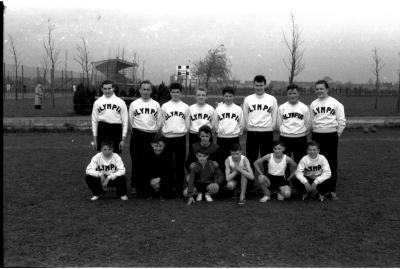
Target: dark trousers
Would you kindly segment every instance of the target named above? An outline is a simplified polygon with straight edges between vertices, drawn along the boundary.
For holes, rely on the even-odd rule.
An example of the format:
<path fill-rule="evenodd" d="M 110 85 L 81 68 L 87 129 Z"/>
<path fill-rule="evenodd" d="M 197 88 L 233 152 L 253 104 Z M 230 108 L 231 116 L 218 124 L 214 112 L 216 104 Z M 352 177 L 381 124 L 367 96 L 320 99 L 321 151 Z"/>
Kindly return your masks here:
<path fill-rule="evenodd" d="M 137 188 L 139 193 L 144 192 L 146 187 L 145 188 L 144 171 L 145 162 L 144 157 L 152 151 L 151 142 L 156 133 L 150 133 L 146 132 L 133 128 L 132 131 L 130 141 L 130 154 L 132 162 L 131 183 L 131 188 Z"/>
<path fill-rule="evenodd" d="M 324 195 L 329 192 L 330 187 L 331 183 L 331 178 L 330 178 L 317 185 L 317 190 L 320 194 Z M 292 187 L 296 189 L 299 193 L 301 195 L 306 193 L 306 189 L 303 183 L 302 183 L 295 177 L 291 180 L 292 183 Z M 308 177 L 306 177 L 311 186 L 314 180 L 312 178 Z"/>
<path fill-rule="evenodd" d="M 233 144 L 238 143 L 239 145 L 239 137 L 227 138 L 225 138 L 217 137 L 217 143 L 219 146 L 220 153 L 221 159 L 221 170 L 225 175 L 225 164 L 224 166 L 225 161 L 230 155 L 230 151 Z"/>
<path fill-rule="evenodd" d="M 192 149 L 192 145 L 195 143 L 200 142 L 199 134 L 198 133 L 194 134 L 195 133 L 189 133 L 189 151 L 193 150 Z"/>
<path fill-rule="evenodd" d="M 97 151 L 101 151 L 101 142 L 107 139 L 111 140 L 113 141 L 114 153 L 122 153 L 119 149 L 119 143 L 121 142 L 122 138 L 122 125 L 120 124 L 112 124 L 99 121 L 98 125 L 97 136 Z"/>
<path fill-rule="evenodd" d="M 285 146 L 285 149 L 284 154 L 288 155 L 291 158 L 293 153 L 293 158 L 296 163 L 298 164 L 302 157 L 304 157 L 307 153 L 307 145 L 308 141 L 306 136 L 300 137 L 288 137 L 280 136 L 280 140 L 284 142 Z"/>
<path fill-rule="evenodd" d="M 177 193 L 182 193 L 183 189 L 185 171 L 184 170 L 184 166 L 186 155 L 186 134 L 185 136 L 170 138 L 165 138 L 166 145 L 165 149 L 167 153 L 171 155 L 174 159 L 174 168 L 170 168 L 175 172 L 175 176 L 171 185 L 176 189 Z"/>
<path fill-rule="evenodd" d="M 35 105 L 34 108 L 40 110 L 41 110 L 41 105 Z"/>
<path fill-rule="evenodd" d="M 104 193 L 104 191 L 101 182 L 101 178 L 88 175 L 84 178 L 89 188 L 93 193 L 93 195 L 98 196 L 99 196 Z M 126 182 L 127 180 L 125 176 L 120 176 L 112 180 L 110 180 L 107 185 L 107 187 L 116 187 L 116 193 L 118 196 L 122 196 L 126 195 L 127 191 Z"/>
<path fill-rule="evenodd" d="M 324 155 L 327 159 L 332 173 L 331 180 L 330 191 L 335 192 L 336 192 L 337 176 L 338 149 L 338 137 L 337 132 L 331 133 L 314 133 L 313 131 L 312 135 L 312 139 L 320 144 L 320 154 Z"/>

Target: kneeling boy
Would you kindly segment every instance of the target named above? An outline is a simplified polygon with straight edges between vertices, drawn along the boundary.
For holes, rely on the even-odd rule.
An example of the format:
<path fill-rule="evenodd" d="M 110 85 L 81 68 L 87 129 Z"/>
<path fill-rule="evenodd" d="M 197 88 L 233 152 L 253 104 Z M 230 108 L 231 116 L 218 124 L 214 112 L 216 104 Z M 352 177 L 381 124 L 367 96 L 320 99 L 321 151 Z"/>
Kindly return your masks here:
<path fill-rule="evenodd" d="M 241 148 L 240 144 L 236 143 L 231 146 L 230 152 L 230 156 L 225 161 L 225 172 L 227 184 L 227 188 L 230 190 L 235 190 L 237 183 L 240 182 L 240 196 L 239 205 L 245 205 L 245 196 L 247 188 L 247 184 L 248 180 L 254 180 L 254 175 L 250 165 L 250 163 L 247 157 L 241 154 Z"/>
<path fill-rule="evenodd" d="M 284 154 L 285 146 L 283 142 L 279 140 L 273 142 L 273 153 L 268 154 L 254 162 L 254 166 L 259 175 L 258 180 L 263 191 L 264 195 L 260 200 L 260 202 L 267 202 L 270 198 L 270 190 L 278 190 L 278 200 L 283 200 L 290 197 L 291 193 L 290 189 L 289 184 L 290 179 L 294 176 L 296 169 L 296 163 L 288 156 Z M 267 175 L 263 174 L 260 168 L 261 164 L 265 161 L 269 162 L 268 163 L 268 171 Z M 291 173 L 287 180 L 285 177 L 285 172 L 287 165 L 290 165 Z"/>
<path fill-rule="evenodd" d="M 125 168 L 121 158 L 118 154 L 114 153 L 113 150 L 114 149 L 112 140 L 106 139 L 101 144 L 101 152 L 96 154 L 91 160 L 90 164 L 87 167 L 86 172 L 87 176 L 86 176 L 85 180 L 88 186 L 93 193 L 92 201 L 98 200 L 98 199 L 107 189 L 107 187 L 116 187 L 116 192 L 121 198 L 121 200 L 128 200 L 127 193 L 125 172 Z"/>
<path fill-rule="evenodd" d="M 318 197 L 321 202 L 324 201 L 325 194 L 329 192 L 329 181 L 331 176 L 331 172 L 329 164 L 327 160 L 323 155 L 319 154 L 319 143 L 311 140 L 308 144 L 307 155 L 303 157 L 300 161 L 295 174 L 296 178 L 293 182 L 293 187 L 297 189 L 302 195 L 302 199 L 305 200 L 309 196 L 314 197 L 318 196 Z"/>
<path fill-rule="evenodd" d="M 213 201 L 211 195 L 218 193 L 219 187 L 223 180 L 223 175 L 216 161 L 208 160 L 209 155 L 208 150 L 201 149 L 196 153 L 197 161 L 193 163 L 190 167 L 190 174 L 188 182 L 188 187 L 184 191 L 183 195 L 188 198 L 188 205 L 194 202 L 193 196 L 197 191 L 197 196 L 196 201 L 201 201 L 204 192 L 205 199 L 209 202 Z"/>

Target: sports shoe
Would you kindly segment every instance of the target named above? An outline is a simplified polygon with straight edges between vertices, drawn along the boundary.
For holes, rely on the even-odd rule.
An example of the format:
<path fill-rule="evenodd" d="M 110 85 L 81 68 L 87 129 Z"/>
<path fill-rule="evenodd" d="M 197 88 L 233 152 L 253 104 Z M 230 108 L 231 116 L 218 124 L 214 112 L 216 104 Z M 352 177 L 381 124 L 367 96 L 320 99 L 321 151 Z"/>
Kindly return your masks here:
<path fill-rule="evenodd" d="M 128 199 L 127 195 L 124 195 L 119 198 L 122 198 L 120 199 L 124 201 L 128 200 Z"/>
<path fill-rule="evenodd" d="M 265 196 L 263 197 L 259 200 L 259 201 L 263 203 L 268 202 L 266 201 L 270 200 L 270 197 L 269 196 Z"/>
<path fill-rule="evenodd" d="M 139 193 L 137 191 L 136 188 L 132 187 L 131 190 L 131 194 L 136 195 Z"/>
<path fill-rule="evenodd" d="M 92 196 L 94 197 L 90 197 L 92 198 L 89 200 L 94 201 L 98 200 L 100 196 Z"/>
<path fill-rule="evenodd" d="M 239 199 L 238 205 L 245 205 L 246 204 L 246 200 L 245 199 L 241 199 L 240 201 Z"/>
<path fill-rule="evenodd" d="M 233 195 L 232 198 L 236 199 L 240 197 L 240 189 L 236 189 L 233 191 Z"/>
<path fill-rule="evenodd" d="M 202 201 L 202 193 L 198 193 L 197 196 L 196 201 L 198 202 Z"/>
<path fill-rule="evenodd" d="M 335 192 L 331 192 L 330 195 L 331 195 L 331 199 L 336 201 L 339 200 L 339 199 L 336 193 Z"/>
<path fill-rule="evenodd" d="M 322 202 L 324 202 L 325 198 L 322 194 L 319 194 L 318 199 Z"/>
<path fill-rule="evenodd" d="M 286 198 L 280 193 L 277 194 L 277 199 L 280 201 L 282 201 Z"/>
<path fill-rule="evenodd" d="M 213 200 L 210 194 L 208 193 L 207 193 L 204 195 L 207 202 L 213 202 Z"/>
<path fill-rule="evenodd" d="M 301 199 L 304 201 L 308 198 L 308 193 L 304 193 L 306 194 L 303 194 Z"/>

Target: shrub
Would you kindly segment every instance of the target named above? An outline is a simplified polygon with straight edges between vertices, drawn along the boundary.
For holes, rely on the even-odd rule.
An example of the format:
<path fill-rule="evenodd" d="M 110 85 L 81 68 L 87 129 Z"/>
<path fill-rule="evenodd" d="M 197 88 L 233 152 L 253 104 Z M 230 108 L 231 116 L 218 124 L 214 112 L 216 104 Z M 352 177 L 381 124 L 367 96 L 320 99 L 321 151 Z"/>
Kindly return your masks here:
<path fill-rule="evenodd" d="M 95 98 L 95 93 L 97 92 L 86 87 L 81 83 L 77 87 L 76 93 L 74 94 L 73 99 L 73 108 L 75 112 L 76 113 L 80 115 L 90 115 L 92 110 L 93 105 Z"/>

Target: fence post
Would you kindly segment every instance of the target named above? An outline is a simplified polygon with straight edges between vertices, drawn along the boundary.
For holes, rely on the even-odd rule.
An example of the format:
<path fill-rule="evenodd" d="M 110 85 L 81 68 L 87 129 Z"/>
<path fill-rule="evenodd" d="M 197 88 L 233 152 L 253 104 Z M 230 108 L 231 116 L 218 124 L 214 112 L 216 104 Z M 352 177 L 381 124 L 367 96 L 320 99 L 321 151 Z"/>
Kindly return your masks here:
<path fill-rule="evenodd" d="M 63 97 L 64 93 L 63 95 L 64 83 L 64 73 L 62 69 L 61 71 L 61 94 Z"/>

